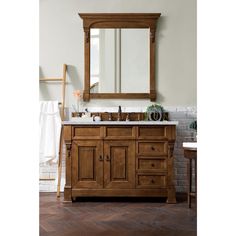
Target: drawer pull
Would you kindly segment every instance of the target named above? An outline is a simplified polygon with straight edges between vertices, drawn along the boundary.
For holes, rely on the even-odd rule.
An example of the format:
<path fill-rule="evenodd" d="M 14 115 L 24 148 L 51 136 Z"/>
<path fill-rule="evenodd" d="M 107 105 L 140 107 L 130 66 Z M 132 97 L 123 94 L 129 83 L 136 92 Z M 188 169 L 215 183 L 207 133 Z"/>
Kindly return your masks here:
<path fill-rule="evenodd" d="M 155 166 L 152 162 L 151 166 L 154 167 Z"/>
<path fill-rule="evenodd" d="M 155 182 L 152 178 L 151 183 L 155 183 Z"/>
<path fill-rule="evenodd" d="M 151 147 L 151 150 L 155 150 L 155 148 L 153 147 Z"/>
<path fill-rule="evenodd" d="M 106 157 L 106 161 L 110 161 L 110 159 L 108 155 Z"/>
<path fill-rule="evenodd" d="M 103 161 L 103 158 L 101 154 L 99 157 L 100 162 L 101 161 Z"/>

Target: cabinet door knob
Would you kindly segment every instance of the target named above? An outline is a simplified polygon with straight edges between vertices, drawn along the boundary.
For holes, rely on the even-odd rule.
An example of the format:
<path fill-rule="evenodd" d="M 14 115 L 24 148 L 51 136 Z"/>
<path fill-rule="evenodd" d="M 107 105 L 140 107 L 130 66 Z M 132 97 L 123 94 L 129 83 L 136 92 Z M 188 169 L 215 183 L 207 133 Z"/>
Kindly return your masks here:
<path fill-rule="evenodd" d="M 99 157 L 100 162 L 101 161 L 103 161 L 103 158 L 101 154 Z"/>
<path fill-rule="evenodd" d="M 106 157 L 106 161 L 110 161 L 110 159 L 108 155 Z"/>

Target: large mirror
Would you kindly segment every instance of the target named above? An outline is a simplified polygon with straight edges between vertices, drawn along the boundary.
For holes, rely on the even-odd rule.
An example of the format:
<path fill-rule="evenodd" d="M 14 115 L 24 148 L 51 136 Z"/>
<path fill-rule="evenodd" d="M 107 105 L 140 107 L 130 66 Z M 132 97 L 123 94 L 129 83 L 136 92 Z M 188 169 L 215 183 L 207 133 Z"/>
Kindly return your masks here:
<path fill-rule="evenodd" d="M 150 73 L 149 50 L 150 49 L 149 42 L 149 29 L 100 29 L 94 28 L 90 30 L 90 93 L 149 93 L 150 89 Z"/>
<path fill-rule="evenodd" d="M 155 36 L 157 19 L 160 17 L 161 13 L 130 13 L 114 13 L 110 14 L 106 13 L 97 13 L 93 14 L 79 14 L 83 20 L 83 24 L 85 35 L 85 41 L 84 45 L 85 53 L 85 74 L 83 98 L 86 102 L 93 98 L 98 98 L 141 99 L 148 98 L 152 101 L 156 101 L 155 70 L 155 57 L 156 43 Z"/>

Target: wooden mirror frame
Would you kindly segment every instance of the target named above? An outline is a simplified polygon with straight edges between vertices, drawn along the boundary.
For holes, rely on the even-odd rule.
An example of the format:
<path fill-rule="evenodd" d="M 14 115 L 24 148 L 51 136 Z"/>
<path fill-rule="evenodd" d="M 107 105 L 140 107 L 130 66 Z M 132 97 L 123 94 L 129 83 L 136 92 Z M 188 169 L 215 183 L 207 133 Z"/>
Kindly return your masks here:
<path fill-rule="evenodd" d="M 110 98 L 119 99 L 141 99 L 150 98 L 151 102 L 156 100 L 155 74 L 155 61 L 156 39 L 155 41 L 156 25 L 157 21 L 161 14 L 162 13 L 82 13 L 78 15 L 83 19 L 84 37 L 84 47 L 85 69 L 84 86 L 83 97 L 84 101 L 88 101 L 92 98 L 97 99 L 112 99 Z M 90 93 L 90 28 L 150 28 L 150 93 Z"/>

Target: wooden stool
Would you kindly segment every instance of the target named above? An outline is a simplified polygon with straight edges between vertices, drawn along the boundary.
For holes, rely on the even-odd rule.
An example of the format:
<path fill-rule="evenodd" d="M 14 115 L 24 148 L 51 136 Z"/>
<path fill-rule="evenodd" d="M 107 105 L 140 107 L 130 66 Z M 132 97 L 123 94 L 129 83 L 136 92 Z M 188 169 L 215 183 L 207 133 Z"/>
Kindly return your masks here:
<path fill-rule="evenodd" d="M 192 197 L 196 197 L 196 203 L 197 201 L 197 150 L 196 143 L 183 143 L 184 153 L 184 157 L 188 159 L 189 161 L 187 167 L 188 188 L 188 205 L 190 209 L 191 207 L 191 199 Z M 192 163 L 195 162 L 194 170 L 195 174 L 195 190 L 193 193 L 192 188 L 192 167 L 193 167 Z M 194 145 L 191 145 L 192 144 Z"/>

